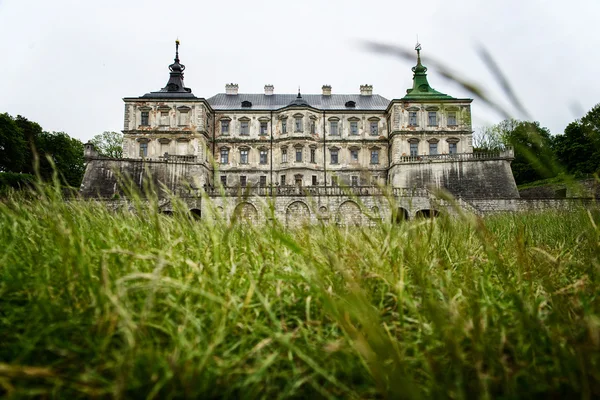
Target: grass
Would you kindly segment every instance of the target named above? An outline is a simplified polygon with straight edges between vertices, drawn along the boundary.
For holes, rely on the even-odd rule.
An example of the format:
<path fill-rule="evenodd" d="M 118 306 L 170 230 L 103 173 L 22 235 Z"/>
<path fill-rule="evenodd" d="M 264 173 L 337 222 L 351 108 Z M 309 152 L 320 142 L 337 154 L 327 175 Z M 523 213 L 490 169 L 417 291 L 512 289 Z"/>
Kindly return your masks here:
<path fill-rule="evenodd" d="M 225 221 L 196 221 L 180 213 L 169 218 L 156 212 L 153 204 L 136 203 L 137 212 L 113 211 L 96 202 L 63 202 L 52 188 L 25 196 L 14 194 L 0 204 L 0 385 L 0 393 L 10 398 L 36 397 L 197 398 L 588 398 L 600 396 L 600 215 L 583 210 L 570 214 L 545 213 L 497 216 L 482 220 L 475 217 L 413 221 L 397 225 L 384 223 L 372 228 L 343 228 L 316 226 L 288 230 L 276 222 L 253 226 Z"/>

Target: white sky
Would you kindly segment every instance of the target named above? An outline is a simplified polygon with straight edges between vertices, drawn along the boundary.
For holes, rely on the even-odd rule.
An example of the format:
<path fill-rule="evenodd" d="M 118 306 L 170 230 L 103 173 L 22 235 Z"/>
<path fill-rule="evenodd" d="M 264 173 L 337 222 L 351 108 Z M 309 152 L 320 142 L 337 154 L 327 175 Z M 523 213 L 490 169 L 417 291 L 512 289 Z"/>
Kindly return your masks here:
<path fill-rule="evenodd" d="M 201 1 L 127 0 L 80 1 L 70 0 L 0 0 L 0 112 L 22 115 L 41 124 L 45 130 L 63 131 L 84 141 L 105 130 L 121 131 L 123 123 L 123 97 L 135 97 L 164 87 L 168 78 L 168 67 L 174 57 L 174 39 L 181 39 L 180 58 L 186 66 L 185 81 L 196 96 L 206 98 L 223 91 L 226 82 L 239 83 L 240 92 L 262 93 L 265 83 L 274 84 L 276 93 L 295 93 L 300 85 L 303 93 L 320 93 L 322 84 L 332 84 L 333 93 L 358 93 L 360 84 L 372 84 L 375 92 L 389 99 L 402 97 L 411 82 L 414 63 L 366 51 L 360 44 L 364 39 L 413 48 L 418 34 L 425 66 L 428 55 L 444 62 L 465 77 L 480 84 L 504 105 L 509 103 L 476 52 L 479 42 L 484 45 L 494 57 L 534 119 L 550 129 L 553 134 L 562 133 L 568 123 L 581 116 L 600 100 L 600 81 L 597 77 L 600 60 L 599 0 L 459 0 L 455 1 L 309 0 L 300 1 L 242 0 Z M 428 81 L 433 88 L 456 97 L 472 97 L 430 68 Z M 473 127 L 499 122 L 501 117 L 477 100 L 472 104 Z"/>

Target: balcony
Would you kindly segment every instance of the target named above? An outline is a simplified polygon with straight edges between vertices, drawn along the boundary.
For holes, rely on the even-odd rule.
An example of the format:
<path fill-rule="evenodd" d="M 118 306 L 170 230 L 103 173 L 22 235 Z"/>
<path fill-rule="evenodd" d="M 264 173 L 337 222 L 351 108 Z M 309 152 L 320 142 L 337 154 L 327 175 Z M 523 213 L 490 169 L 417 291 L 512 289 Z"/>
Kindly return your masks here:
<path fill-rule="evenodd" d="M 408 156 L 404 155 L 399 158 L 398 163 L 414 163 L 437 162 L 469 161 L 477 160 L 500 159 L 514 159 L 514 151 L 512 147 L 505 148 L 507 149 L 487 152 L 464 153 L 429 155 Z"/>
<path fill-rule="evenodd" d="M 421 189 L 393 188 L 385 186 L 377 186 L 375 185 L 363 186 L 298 186 L 292 185 L 280 186 L 248 186 L 244 187 L 240 186 L 230 187 L 206 187 L 203 189 L 192 189 L 184 190 L 179 194 L 183 197 L 199 197 L 204 190 L 210 197 L 221 197 L 219 196 L 234 197 L 265 196 L 273 197 L 294 196 L 316 197 L 319 196 L 375 196 L 391 195 L 395 197 L 429 197 L 429 191 L 425 189 Z"/>

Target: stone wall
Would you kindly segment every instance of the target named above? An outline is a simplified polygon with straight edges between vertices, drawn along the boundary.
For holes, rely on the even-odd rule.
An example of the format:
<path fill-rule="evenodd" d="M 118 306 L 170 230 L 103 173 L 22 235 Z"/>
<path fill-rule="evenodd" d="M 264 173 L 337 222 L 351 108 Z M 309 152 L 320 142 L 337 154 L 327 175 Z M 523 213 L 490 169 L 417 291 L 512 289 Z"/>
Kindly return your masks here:
<path fill-rule="evenodd" d="M 418 161 L 394 165 L 389 171 L 389 179 L 393 187 L 415 188 L 444 188 L 456 197 L 467 198 L 518 198 L 519 195 L 510 166 L 510 159 L 489 159 L 481 160 L 473 159 L 471 160 L 443 160 L 439 161 L 433 160 L 428 162 Z"/>
<path fill-rule="evenodd" d="M 208 181 L 210 174 L 209 166 L 204 163 L 196 163 L 161 160 L 151 160 L 111 159 L 98 157 L 87 159 L 87 164 L 80 191 L 83 197 L 91 197 L 110 198 L 124 195 L 120 182 L 127 182 L 133 184 L 137 188 L 142 188 L 145 184 L 152 183 L 154 187 L 160 190 L 164 187 L 169 191 L 177 194 L 190 185 L 196 188 L 203 187 Z"/>

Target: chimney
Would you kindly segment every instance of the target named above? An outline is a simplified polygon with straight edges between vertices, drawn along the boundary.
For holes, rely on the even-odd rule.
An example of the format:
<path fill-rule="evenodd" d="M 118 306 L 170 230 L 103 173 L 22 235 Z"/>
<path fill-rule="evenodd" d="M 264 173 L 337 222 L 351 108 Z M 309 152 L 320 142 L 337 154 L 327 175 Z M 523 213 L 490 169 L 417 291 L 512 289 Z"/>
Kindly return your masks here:
<path fill-rule="evenodd" d="M 274 86 L 270 84 L 268 84 L 264 86 L 265 95 L 269 96 L 273 95 L 274 91 Z"/>
<path fill-rule="evenodd" d="M 237 95 L 238 93 L 238 84 L 230 83 L 231 84 L 226 84 L 226 94 L 229 95 Z"/>
<path fill-rule="evenodd" d="M 331 96 L 331 92 L 332 88 L 330 85 L 323 85 L 322 88 L 322 95 L 325 96 Z"/>
<path fill-rule="evenodd" d="M 360 86 L 360 95 L 363 96 L 370 96 L 372 95 L 373 87 L 374 86 L 366 84 Z"/>

